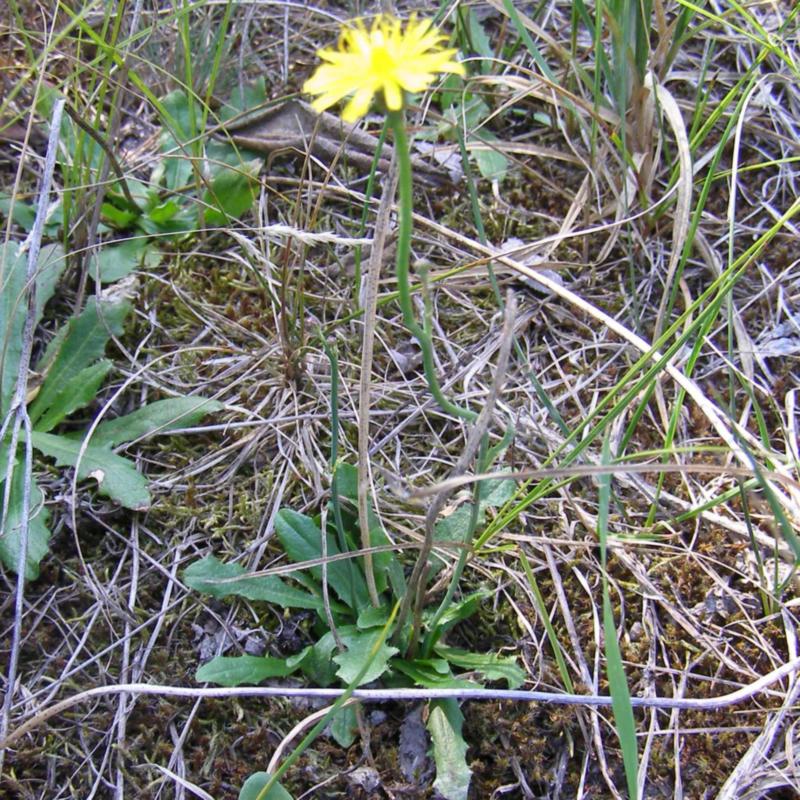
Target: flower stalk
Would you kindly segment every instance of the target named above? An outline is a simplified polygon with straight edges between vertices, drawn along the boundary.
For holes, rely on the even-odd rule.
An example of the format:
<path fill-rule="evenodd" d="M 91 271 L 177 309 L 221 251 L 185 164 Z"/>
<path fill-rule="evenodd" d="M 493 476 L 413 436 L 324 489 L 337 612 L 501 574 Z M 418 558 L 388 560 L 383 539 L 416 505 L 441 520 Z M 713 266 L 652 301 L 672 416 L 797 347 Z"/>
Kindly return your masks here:
<path fill-rule="evenodd" d="M 399 175 L 398 180 L 399 203 L 398 236 L 396 262 L 396 273 L 398 289 L 398 297 L 405 325 L 416 339 L 422 351 L 424 375 L 430 391 L 436 401 L 445 413 L 455 416 L 472 423 L 478 417 L 473 411 L 455 404 L 446 398 L 441 389 L 435 367 L 431 332 L 417 321 L 413 307 L 410 284 L 410 254 L 413 223 L 413 176 L 409 145 L 403 111 L 389 111 L 387 115 L 388 123 L 393 132 L 395 149 L 397 154 Z"/>
<path fill-rule="evenodd" d="M 337 49 L 321 49 L 318 54 L 323 62 L 304 85 L 304 91 L 317 96 L 311 104 L 318 111 L 322 111 L 347 98 L 342 114 L 344 122 L 355 122 L 369 110 L 375 100 L 386 115 L 386 127 L 392 130 L 398 170 L 399 203 L 396 272 L 399 301 L 404 323 L 421 348 L 425 378 L 431 394 L 445 413 L 471 423 L 478 419 L 478 414 L 449 400 L 442 391 L 435 366 L 432 326 L 427 312 L 421 324 L 414 311 L 410 277 L 411 240 L 413 224 L 413 175 L 404 109 L 408 94 L 425 91 L 441 73 L 464 75 L 464 68 L 454 57 L 457 50 L 440 48 L 445 37 L 429 21 L 412 15 L 404 28 L 400 21 L 387 15 L 377 16 L 368 30 L 360 19 L 342 29 Z M 416 594 L 417 606 L 423 601 L 426 569 L 432 541 L 432 521 L 427 524 L 426 547 L 420 552 L 412 577 L 412 587 L 407 590 L 399 614 L 396 635 L 402 635 L 403 624 L 411 606 L 412 595 Z M 365 572 L 372 604 L 378 606 L 369 541 L 362 484 L 359 480 L 359 508 L 365 558 Z M 369 369 L 369 359 L 365 358 L 362 369 Z M 420 584 L 416 593 L 414 583 Z"/>

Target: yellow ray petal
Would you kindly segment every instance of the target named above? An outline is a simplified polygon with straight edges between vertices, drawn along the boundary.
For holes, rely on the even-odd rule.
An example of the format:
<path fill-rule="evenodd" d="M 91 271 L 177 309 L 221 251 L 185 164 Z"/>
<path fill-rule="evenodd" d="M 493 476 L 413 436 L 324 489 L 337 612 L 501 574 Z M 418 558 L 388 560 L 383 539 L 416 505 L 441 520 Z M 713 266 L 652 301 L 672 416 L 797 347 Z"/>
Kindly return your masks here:
<path fill-rule="evenodd" d="M 420 19 L 413 13 L 405 26 L 396 18 L 385 15 L 376 17 L 368 30 L 362 20 L 356 20 L 341 31 L 337 47 L 321 49 L 318 54 L 323 63 L 304 84 L 303 91 L 312 95 L 320 95 L 311 103 L 315 109 L 326 109 L 345 97 L 352 96 L 341 114 L 346 121 L 354 121 L 366 114 L 375 96 L 379 95 L 388 110 L 400 110 L 403 106 L 406 92 L 420 92 L 430 87 L 441 73 L 464 74 L 464 67 L 455 59 L 457 50 L 440 48 L 445 38 L 428 19 Z"/>

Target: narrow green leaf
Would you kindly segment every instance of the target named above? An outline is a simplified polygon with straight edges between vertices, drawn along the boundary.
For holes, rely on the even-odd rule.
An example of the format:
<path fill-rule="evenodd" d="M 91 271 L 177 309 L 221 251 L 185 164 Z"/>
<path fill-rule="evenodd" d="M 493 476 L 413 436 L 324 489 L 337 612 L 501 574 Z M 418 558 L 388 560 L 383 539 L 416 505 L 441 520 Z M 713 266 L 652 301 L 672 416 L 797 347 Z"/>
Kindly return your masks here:
<path fill-rule="evenodd" d="M 5 415 L 9 408 L 17 380 L 22 349 L 22 336 L 27 310 L 26 276 L 27 272 L 27 252 L 20 252 L 19 245 L 9 242 L 0 245 L 0 414 Z M 36 299 L 35 324 L 39 322 L 45 304 L 52 296 L 65 264 L 63 249 L 58 245 L 46 245 L 40 249 L 36 270 Z"/>
<path fill-rule="evenodd" d="M 209 556 L 190 565 L 183 573 L 184 580 L 189 587 L 219 599 L 231 596 L 239 596 L 252 600 L 274 603 L 284 608 L 303 608 L 323 611 L 324 607 L 321 599 L 309 593 L 286 584 L 277 576 L 249 576 L 240 564 L 225 564 L 213 556 Z"/>
<path fill-rule="evenodd" d="M 472 681 L 454 678 L 450 670 L 449 664 L 443 659 L 416 659 L 412 662 L 396 659 L 390 662 L 391 669 L 404 675 L 410 679 L 415 686 L 426 688 L 456 688 L 460 689 L 473 688 L 479 688 L 479 684 Z"/>
<path fill-rule="evenodd" d="M 477 611 L 480 603 L 485 599 L 493 595 L 493 591 L 488 589 L 483 589 L 466 596 L 455 602 L 451 603 L 447 609 L 442 613 L 437 624 L 438 637 L 458 623 L 467 619 L 474 615 Z"/>
<path fill-rule="evenodd" d="M 227 687 L 233 687 L 245 685 L 253 686 L 268 678 L 289 676 L 294 670 L 287 665 L 286 659 L 263 656 L 242 655 L 234 657 L 217 656 L 198 669 L 195 678 L 199 682 L 210 682 Z"/>
<path fill-rule="evenodd" d="M 736 428 L 732 426 L 733 433 L 751 465 L 756 479 L 774 516 L 783 537 L 794 553 L 796 567 L 800 562 L 800 540 L 795 533 L 792 525 L 782 507 L 771 485 L 764 477 L 763 472 L 753 454 L 742 437 L 738 435 Z M 755 406 L 756 402 L 750 387 L 746 387 Z"/>
<path fill-rule="evenodd" d="M 527 579 L 536 600 L 537 608 L 544 625 L 561 677 L 567 692 L 574 693 L 575 689 L 570 675 L 558 636 L 550 618 L 543 596 L 523 550 L 520 549 L 519 553 Z"/>
<path fill-rule="evenodd" d="M 433 752 L 437 773 L 433 788 L 447 800 L 467 800 L 470 781 L 472 772 L 466 762 L 467 745 L 462 736 L 463 716 L 456 700 L 449 699 L 432 702 L 427 725 L 433 744 Z"/>
<path fill-rule="evenodd" d="M 93 446 L 115 447 L 122 443 L 138 440 L 151 435 L 168 433 L 173 430 L 196 425 L 208 414 L 224 409 L 224 405 L 217 401 L 197 396 L 190 396 L 155 401 L 125 416 L 102 422 L 95 429 L 91 442 Z"/>
<path fill-rule="evenodd" d="M 77 467 L 78 479 L 93 478 L 98 482 L 98 491 L 129 509 L 136 510 L 146 510 L 150 504 L 150 497 L 147 487 L 148 482 L 136 469 L 133 463 L 107 449 L 90 445 L 81 453 L 81 442 L 62 436 L 34 431 L 32 437 L 33 446 L 42 453 L 55 459 L 57 465 Z"/>
<path fill-rule="evenodd" d="M 612 708 L 623 757 L 623 763 L 627 782 L 629 800 L 638 800 L 638 747 L 635 722 L 629 689 L 616 633 L 616 628 L 609 593 L 607 566 L 608 517 L 610 502 L 610 472 L 599 476 L 598 528 L 601 556 L 604 638 L 608 680 L 612 699 Z M 607 435 L 603 443 L 601 464 L 606 465 L 611 463 L 609 440 Z"/>
<path fill-rule="evenodd" d="M 526 676 L 524 671 L 519 667 L 514 656 L 502 656 L 495 654 L 480 654 L 441 645 L 437 645 L 434 649 L 437 654 L 455 666 L 478 672 L 488 680 L 506 680 L 509 689 L 515 689 L 523 684 Z"/>
<path fill-rule="evenodd" d="M 69 380 L 63 383 L 51 396 L 50 406 L 44 411 L 36 422 L 36 430 L 43 432 L 47 432 L 51 430 L 70 414 L 79 409 L 84 407 L 94 400 L 106 376 L 113 365 L 111 361 L 101 360 L 79 372 Z"/>
<path fill-rule="evenodd" d="M 54 403 L 66 384 L 103 356 L 109 337 L 121 335 L 124 321 L 130 309 L 130 304 L 125 301 L 113 303 L 100 301 L 92 296 L 81 314 L 68 322 L 66 334 L 53 340 L 54 344 L 46 352 L 42 360 L 48 367 L 43 384 L 30 409 L 31 419 L 35 427 L 37 421 Z"/>
<path fill-rule="evenodd" d="M 387 551 L 373 554 L 373 564 L 375 572 L 376 587 L 379 594 L 386 590 L 389 581 L 390 581 L 396 597 L 404 595 L 405 587 L 403 570 L 394 552 Z M 341 461 L 336 467 L 337 489 L 340 497 L 349 500 L 355 510 L 357 506 L 357 491 L 358 479 L 356 466 Z M 371 500 L 368 497 L 367 508 L 370 542 L 374 548 L 391 544 L 373 507 Z M 353 513 L 344 516 L 352 521 L 352 530 L 358 531 L 358 517 Z M 360 541 L 360 535 L 355 538 Z"/>
<path fill-rule="evenodd" d="M 268 791 L 263 792 L 270 780 L 270 774 L 265 772 L 259 772 L 250 776 L 245 782 L 238 796 L 238 800 L 293 800 L 292 795 L 284 789 L 280 783 L 275 783 Z"/>
<path fill-rule="evenodd" d="M 322 534 L 317 524 L 309 517 L 289 509 L 282 509 L 276 516 L 275 530 L 289 558 L 296 563 L 318 559 L 322 557 L 321 538 Z M 364 578 L 360 570 L 349 570 L 344 560 L 328 563 L 327 570 L 327 578 L 330 586 L 343 603 L 355 610 L 363 607 L 369 603 L 369 599 Z M 338 555 L 340 551 L 334 537 L 327 533 L 327 552 L 329 556 Z M 322 577 L 322 567 L 312 567 L 311 572 L 319 582 Z"/>
<path fill-rule="evenodd" d="M 39 576 L 39 564 L 48 551 L 49 547 L 50 532 L 48 528 L 49 512 L 44 505 L 44 497 L 34 477 L 31 477 L 29 524 L 26 557 L 25 578 L 31 581 Z M 16 572 L 20 553 L 23 492 L 24 483 L 22 466 L 18 465 L 12 475 L 8 509 L 5 519 L 5 524 L 0 535 L 0 558 L 7 568 Z M 7 450 L 0 447 L 0 457 L 7 462 Z M 5 492 L 5 485 L 0 483 L 0 492 Z"/>
<path fill-rule="evenodd" d="M 344 653 L 334 656 L 333 661 L 340 666 L 336 674 L 345 683 L 352 684 L 360 674 L 360 681 L 357 685 L 362 685 L 377 679 L 386 671 L 389 659 L 394 655 L 399 652 L 398 648 L 386 644 L 385 642 L 375 651 L 376 644 L 383 636 L 383 629 L 372 629 L 368 631 L 359 631 L 351 626 L 339 629 L 339 636 L 346 649 Z M 369 667 L 364 669 L 369 661 Z"/>

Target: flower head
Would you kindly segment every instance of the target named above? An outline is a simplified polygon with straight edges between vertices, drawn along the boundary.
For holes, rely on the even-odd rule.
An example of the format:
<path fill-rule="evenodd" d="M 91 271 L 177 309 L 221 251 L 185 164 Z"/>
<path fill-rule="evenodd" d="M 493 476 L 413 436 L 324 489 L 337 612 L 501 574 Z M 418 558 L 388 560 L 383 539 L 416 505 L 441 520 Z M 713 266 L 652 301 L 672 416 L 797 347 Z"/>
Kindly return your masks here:
<path fill-rule="evenodd" d="M 376 18 L 368 30 L 361 19 L 342 29 L 337 49 L 322 49 L 317 53 L 324 62 L 304 85 L 304 92 L 319 96 L 311 103 L 316 111 L 325 110 L 345 97 L 352 96 L 342 112 L 343 120 L 352 123 L 367 112 L 377 93 L 389 111 L 402 109 L 404 101 L 403 92 L 421 92 L 431 85 L 438 73 L 464 74 L 463 66 L 453 58 L 457 50 L 440 48 L 440 44 L 445 38 L 432 24 L 430 20 L 417 20 L 416 15 L 411 16 L 404 30 L 400 21 L 390 16 L 383 15 Z"/>

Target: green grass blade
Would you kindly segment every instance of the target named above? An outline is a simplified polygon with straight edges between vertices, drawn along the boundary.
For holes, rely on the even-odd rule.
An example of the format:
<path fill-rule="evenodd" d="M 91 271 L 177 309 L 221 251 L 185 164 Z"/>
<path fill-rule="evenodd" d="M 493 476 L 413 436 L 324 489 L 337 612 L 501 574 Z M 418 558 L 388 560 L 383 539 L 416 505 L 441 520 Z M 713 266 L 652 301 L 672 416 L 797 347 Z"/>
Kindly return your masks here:
<path fill-rule="evenodd" d="M 616 636 L 616 627 L 610 601 L 607 570 L 608 515 L 610 502 L 610 490 L 611 476 L 609 472 L 599 476 L 598 536 L 600 544 L 603 593 L 603 616 L 604 638 L 608 680 L 612 699 L 612 707 L 617 732 L 621 747 L 629 797 L 634 800 L 638 797 L 637 777 L 638 773 L 638 749 L 634 716 L 620 649 Z M 611 463 L 609 441 L 607 435 L 604 440 L 602 455 L 602 463 L 606 465 Z"/>
<path fill-rule="evenodd" d="M 519 555 L 528 581 L 535 598 L 540 616 L 545 627 L 546 633 L 555 657 L 560 676 L 567 692 L 573 694 L 575 690 L 557 634 L 548 614 L 545 602 L 524 552 L 520 550 Z"/>

